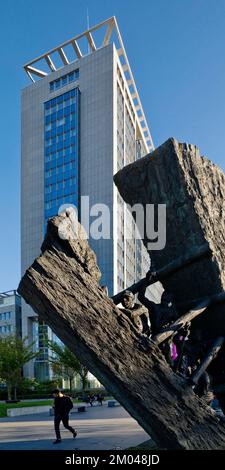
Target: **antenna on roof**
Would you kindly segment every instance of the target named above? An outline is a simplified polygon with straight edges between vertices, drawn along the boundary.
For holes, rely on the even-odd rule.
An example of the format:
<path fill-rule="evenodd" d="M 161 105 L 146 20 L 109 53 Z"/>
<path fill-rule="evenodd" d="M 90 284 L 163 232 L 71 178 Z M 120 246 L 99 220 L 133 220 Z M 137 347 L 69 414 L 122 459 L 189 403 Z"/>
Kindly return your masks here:
<path fill-rule="evenodd" d="M 90 27 L 89 20 L 89 11 L 87 6 L 87 13 L 86 11 L 87 21 L 87 29 L 88 31 Z M 90 52 L 90 46 L 88 41 L 88 50 L 87 51 L 89 55 Z"/>

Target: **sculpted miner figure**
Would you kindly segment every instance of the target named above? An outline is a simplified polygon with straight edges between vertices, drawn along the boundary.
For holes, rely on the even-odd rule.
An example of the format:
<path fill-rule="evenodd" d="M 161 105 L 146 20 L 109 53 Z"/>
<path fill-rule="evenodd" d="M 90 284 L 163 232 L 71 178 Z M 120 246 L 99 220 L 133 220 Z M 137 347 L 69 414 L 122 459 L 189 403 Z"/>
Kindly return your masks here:
<path fill-rule="evenodd" d="M 157 304 L 147 298 L 145 294 L 147 288 L 149 284 L 149 277 L 155 276 L 153 275 L 155 274 L 149 271 L 146 275 L 146 281 L 142 285 L 139 291 L 138 296 L 138 300 L 147 308 L 149 315 L 151 327 L 151 332 L 154 336 L 156 334 L 165 326 L 176 320 L 178 317 L 178 313 L 175 306 L 173 302 L 173 298 L 171 294 L 165 291 L 163 293 L 161 299 L 161 303 Z"/>
<path fill-rule="evenodd" d="M 140 333 L 145 334 L 148 336 L 150 335 L 150 325 L 148 309 L 143 305 L 141 305 L 137 303 L 135 303 L 134 299 L 135 299 L 134 295 L 131 291 L 127 290 L 124 295 L 122 302 L 121 302 L 124 308 L 123 309 L 123 313 L 127 314 L 128 316 L 133 322 L 139 331 Z"/>

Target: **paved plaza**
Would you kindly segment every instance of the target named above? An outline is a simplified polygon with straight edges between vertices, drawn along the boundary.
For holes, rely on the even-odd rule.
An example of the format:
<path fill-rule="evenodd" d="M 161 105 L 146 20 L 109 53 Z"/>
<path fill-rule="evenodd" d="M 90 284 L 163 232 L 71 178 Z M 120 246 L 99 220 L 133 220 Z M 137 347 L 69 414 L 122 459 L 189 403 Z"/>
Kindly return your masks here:
<path fill-rule="evenodd" d="M 87 407 L 87 411 L 83 413 L 74 413 L 71 415 L 70 424 L 78 430 L 78 435 L 76 439 L 71 438 L 70 432 L 64 429 L 61 423 L 61 434 L 62 440 L 61 444 L 53 445 L 53 440 L 55 439 L 53 417 L 46 413 L 24 416 L 13 418 L 0 418 L 0 450 L 84 450 L 105 450 L 119 448 L 123 449 L 137 445 L 149 439 L 149 436 L 127 412 L 120 406 L 113 408 L 109 408 L 106 403 L 102 406 L 96 405 L 92 407 Z"/>

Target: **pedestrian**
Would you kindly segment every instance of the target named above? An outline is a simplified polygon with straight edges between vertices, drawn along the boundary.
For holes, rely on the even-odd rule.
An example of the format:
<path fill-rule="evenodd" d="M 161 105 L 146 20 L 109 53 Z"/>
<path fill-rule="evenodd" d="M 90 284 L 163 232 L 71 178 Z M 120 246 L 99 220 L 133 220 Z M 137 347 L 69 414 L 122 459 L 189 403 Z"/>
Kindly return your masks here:
<path fill-rule="evenodd" d="M 61 443 L 60 426 L 61 421 L 66 429 L 68 429 L 73 435 L 74 439 L 77 435 L 77 431 L 69 425 L 69 413 L 70 411 L 73 407 L 73 403 L 70 397 L 65 395 L 58 389 L 54 389 L 52 393 L 54 398 L 54 424 L 56 436 L 56 440 L 52 443 L 56 444 Z"/>
<path fill-rule="evenodd" d="M 92 394 L 90 394 L 89 397 L 89 402 L 92 407 L 93 405 L 94 400 L 95 402 L 95 396 Z"/>
<path fill-rule="evenodd" d="M 100 405 L 102 406 L 103 398 L 102 394 L 100 392 L 97 396 L 97 400 Z"/>

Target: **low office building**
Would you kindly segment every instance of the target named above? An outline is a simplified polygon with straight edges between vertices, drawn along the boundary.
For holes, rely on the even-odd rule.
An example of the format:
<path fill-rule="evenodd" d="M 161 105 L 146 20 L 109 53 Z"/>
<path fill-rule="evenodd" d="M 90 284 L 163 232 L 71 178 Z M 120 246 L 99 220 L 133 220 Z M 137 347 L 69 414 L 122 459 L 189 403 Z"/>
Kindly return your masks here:
<path fill-rule="evenodd" d="M 16 333 L 21 337 L 21 298 L 16 290 L 0 293 L 0 336 Z"/>

